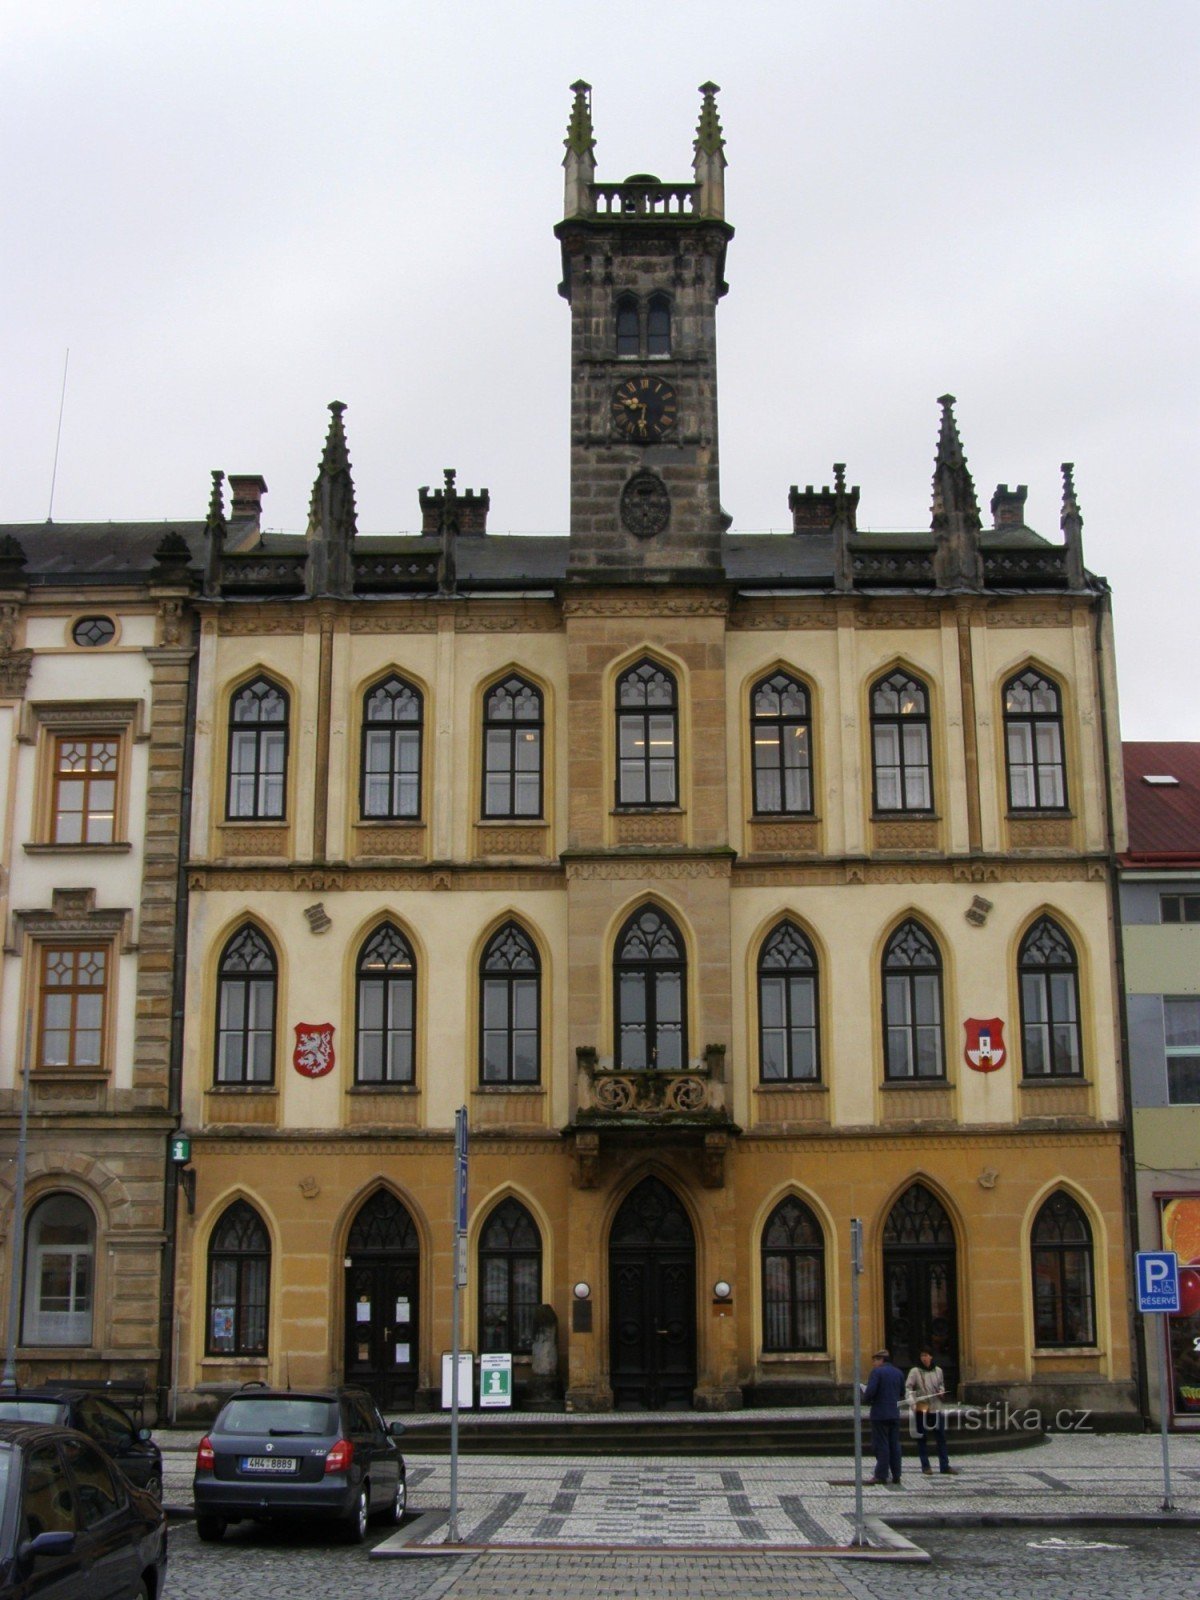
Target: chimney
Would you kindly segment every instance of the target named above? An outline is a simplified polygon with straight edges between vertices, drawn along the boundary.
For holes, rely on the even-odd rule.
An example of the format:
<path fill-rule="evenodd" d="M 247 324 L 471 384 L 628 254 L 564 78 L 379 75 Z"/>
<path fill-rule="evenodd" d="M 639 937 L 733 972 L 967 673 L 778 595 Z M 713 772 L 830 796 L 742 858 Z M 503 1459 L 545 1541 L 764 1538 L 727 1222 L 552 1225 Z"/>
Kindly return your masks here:
<path fill-rule="evenodd" d="M 486 524 L 490 503 L 490 491 L 485 488 L 477 492 L 469 489 L 455 495 L 454 506 L 457 518 L 457 534 L 460 538 L 486 535 Z M 437 536 L 442 530 L 442 519 L 445 490 L 441 488 L 431 492 L 427 486 L 419 488 L 419 500 L 422 518 L 421 534 Z"/>
<path fill-rule="evenodd" d="M 256 548 L 261 535 L 261 504 L 263 495 L 267 492 L 267 484 L 263 476 L 228 474 L 228 481 L 231 491 L 232 503 L 225 546 L 226 551 L 241 553 Z"/>
<path fill-rule="evenodd" d="M 856 514 L 860 491 L 857 485 L 852 487 L 847 496 L 843 479 L 834 489 L 824 485 L 819 491 L 809 484 L 802 493 L 796 485 L 791 486 L 788 499 L 789 508 L 792 513 L 794 534 L 828 533 L 832 530 L 840 496 L 844 503 L 844 511 L 850 533 L 856 532 Z"/>
<path fill-rule="evenodd" d="M 990 503 L 993 520 L 993 528 L 997 530 L 1025 527 L 1024 507 L 1027 496 L 1027 486 L 1019 485 L 1011 491 L 1006 484 L 999 484 L 996 489 Z"/>

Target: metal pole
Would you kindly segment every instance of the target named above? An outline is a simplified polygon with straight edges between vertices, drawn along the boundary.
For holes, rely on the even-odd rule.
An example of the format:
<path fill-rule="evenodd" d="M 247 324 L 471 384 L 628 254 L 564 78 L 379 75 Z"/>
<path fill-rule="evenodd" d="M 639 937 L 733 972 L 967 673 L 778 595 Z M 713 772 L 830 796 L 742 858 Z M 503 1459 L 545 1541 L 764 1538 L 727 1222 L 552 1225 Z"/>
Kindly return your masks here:
<path fill-rule="evenodd" d="M 855 1478 L 855 1508 L 853 1545 L 861 1547 L 867 1544 L 865 1529 L 863 1499 L 863 1471 L 861 1421 L 862 1411 L 862 1393 L 860 1381 L 860 1302 L 859 1278 L 863 1270 L 862 1221 L 854 1217 L 851 1221 L 852 1346 L 853 1414 Z"/>
<path fill-rule="evenodd" d="M 1161 1313 L 1163 1346 L 1160 1358 L 1160 1419 L 1164 1488 L 1164 1499 L 1160 1508 L 1163 1512 L 1171 1512 L 1178 1509 L 1172 1500 L 1171 1491 L 1168 1434 L 1169 1397 L 1168 1372 L 1170 1360 L 1168 1314 Z"/>
<path fill-rule="evenodd" d="M 464 1105 L 457 1110 L 455 1121 L 455 1222 L 453 1264 L 452 1318 L 450 1515 L 446 1543 L 460 1543 L 458 1517 L 459 1385 L 460 1325 L 460 1287 L 464 1274 L 462 1270 L 465 1248 L 464 1222 L 467 1148 L 467 1110 Z"/>
<path fill-rule="evenodd" d="M 18 1325 L 23 1273 L 24 1237 L 25 1233 L 24 1204 L 27 1158 L 27 1130 L 29 1095 L 29 1069 L 31 1045 L 32 1011 L 27 1009 L 25 1022 L 17 1164 L 11 1233 L 12 1238 L 6 1355 L 3 1373 L 0 1377 L 0 1389 L 15 1389 L 17 1385 L 15 1355 L 18 1339 Z"/>

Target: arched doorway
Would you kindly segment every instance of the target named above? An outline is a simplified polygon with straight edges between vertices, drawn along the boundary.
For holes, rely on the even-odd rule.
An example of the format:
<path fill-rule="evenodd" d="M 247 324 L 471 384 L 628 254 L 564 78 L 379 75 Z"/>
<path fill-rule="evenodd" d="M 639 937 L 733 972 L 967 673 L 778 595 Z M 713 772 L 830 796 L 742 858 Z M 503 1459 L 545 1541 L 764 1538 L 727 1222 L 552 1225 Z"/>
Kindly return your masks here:
<path fill-rule="evenodd" d="M 414 1223 L 405 1206 L 386 1190 L 378 1190 L 363 1203 L 356 1216 L 348 1237 L 345 1303 L 345 1381 L 364 1386 L 383 1409 L 412 1408 L 419 1374 L 419 1241 Z"/>
<path fill-rule="evenodd" d="M 905 1371 L 918 1362 L 919 1348 L 928 1343 L 945 1375 L 948 1396 L 956 1394 L 959 1377 L 955 1236 L 948 1214 L 931 1191 L 916 1181 L 898 1199 L 888 1216 L 883 1235 L 885 1342 L 895 1363 Z"/>
<path fill-rule="evenodd" d="M 695 1242 L 690 1220 L 677 1196 L 656 1177 L 646 1177 L 629 1193 L 613 1221 L 609 1246 L 610 1315 L 610 1378 L 615 1406 L 629 1408 L 690 1408 L 696 1381 Z"/>

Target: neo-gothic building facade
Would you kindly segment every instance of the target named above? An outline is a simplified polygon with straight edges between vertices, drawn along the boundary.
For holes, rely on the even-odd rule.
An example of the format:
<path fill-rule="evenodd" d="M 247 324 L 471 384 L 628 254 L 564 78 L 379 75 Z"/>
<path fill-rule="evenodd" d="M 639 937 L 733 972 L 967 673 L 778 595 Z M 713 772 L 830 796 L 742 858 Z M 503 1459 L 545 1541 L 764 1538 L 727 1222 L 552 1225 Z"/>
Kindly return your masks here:
<path fill-rule="evenodd" d="M 1132 1403 L 1111 871 L 1122 815 L 1107 585 L 1084 569 L 1074 482 L 1065 468 L 1060 544 L 1026 527 L 1023 489 L 998 488 L 984 529 L 949 395 L 941 401 L 931 529 L 879 535 L 857 530 L 858 488 L 791 489 L 791 535 L 734 534 L 720 502 L 715 324 L 725 285 L 724 148 L 711 84 L 704 87 L 692 182 L 596 181 L 588 86 L 579 84 L 568 129 L 561 285 L 571 324 L 571 501 L 567 536 L 521 539 L 487 534 L 488 492 L 421 491 L 421 534 L 359 538 L 343 409 L 334 404 L 304 536 L 261 531 L 262 478 L 215 479 L 191 602 L 198 622 L 179 1119 L 190 1140 L 195 1198 L 177 1219 L 174 1362 L 185 1407 L 239 1381 L 363 1381 L 388 1407 L 427 1403 L 451 1340 L 455 1110 L 466 1106 L 471 1135 L 464 1346 L 514 1353 L 521 1390 L 539 1306 L 557 1317 L 560 1393 L 571 1408 L 728 1406 L 845 1396 L 851 1383 L 849 1221 L 865 1224 L 865 1343 L 886 1341 L 903 1363 L 929 1340 L 960 1393 L 1127 1409 Z"/>

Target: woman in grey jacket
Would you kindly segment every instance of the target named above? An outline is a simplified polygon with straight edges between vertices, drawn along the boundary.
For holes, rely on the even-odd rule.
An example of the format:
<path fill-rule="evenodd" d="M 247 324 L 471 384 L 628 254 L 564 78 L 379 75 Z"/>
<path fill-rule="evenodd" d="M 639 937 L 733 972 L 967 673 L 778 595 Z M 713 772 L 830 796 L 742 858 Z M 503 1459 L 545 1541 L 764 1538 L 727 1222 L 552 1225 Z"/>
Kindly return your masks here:
<path fill-rule="evenodd" d="M 948 1474 L 955 1471 L 949 1463 L 946 1441 L 945 1416 L 941 1405 L 945 1395 L 945 1382 L 942 1369 L 935 1364 L 932 1350 L 923 1347 L 919 1353 L 919 1363 L 908 1371 L 905 1390 L 905 1399 L 912 1407 L 922 1474 L 932 1475 L 929 1457 L 928 1440 L 930 1433 L 934 1435 L 941 1473 Z"/>

